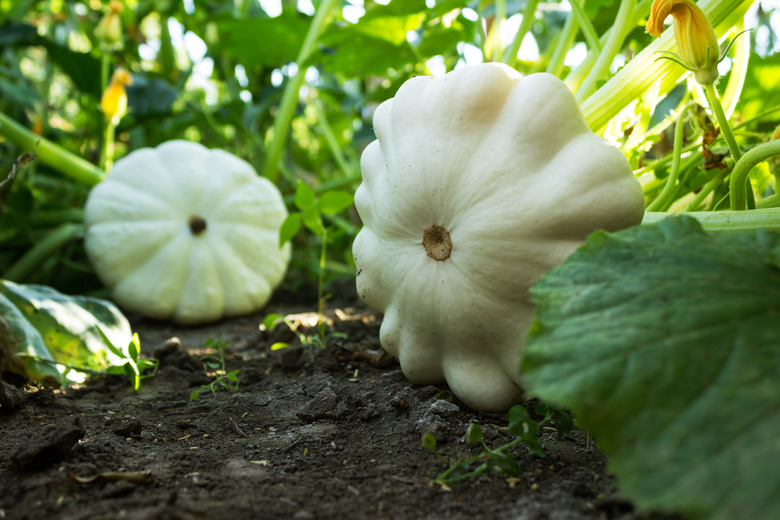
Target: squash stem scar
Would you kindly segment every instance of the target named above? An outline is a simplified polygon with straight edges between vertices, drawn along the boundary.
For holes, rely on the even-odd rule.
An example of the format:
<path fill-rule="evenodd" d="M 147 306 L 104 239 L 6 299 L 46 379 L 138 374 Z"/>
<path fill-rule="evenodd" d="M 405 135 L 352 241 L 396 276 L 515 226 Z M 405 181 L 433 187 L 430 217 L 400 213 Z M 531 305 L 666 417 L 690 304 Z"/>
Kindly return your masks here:
<path fill-rule="evenodd" d="M 197 215 L 193 215 L 189 217 L 188 224 L 191 231 L 193 235 L 197 236 L 203 233 L 207 229 L 207 224 L 205 220 L 201 217 Z"/>
<path fill-rule="evenodd" d="M 444 227 L 434 224 L 425 230 L 422 243 L 428 257 L 438 261 L 443 261 L 450 257 L 453 246 L 449 233 Z"/>

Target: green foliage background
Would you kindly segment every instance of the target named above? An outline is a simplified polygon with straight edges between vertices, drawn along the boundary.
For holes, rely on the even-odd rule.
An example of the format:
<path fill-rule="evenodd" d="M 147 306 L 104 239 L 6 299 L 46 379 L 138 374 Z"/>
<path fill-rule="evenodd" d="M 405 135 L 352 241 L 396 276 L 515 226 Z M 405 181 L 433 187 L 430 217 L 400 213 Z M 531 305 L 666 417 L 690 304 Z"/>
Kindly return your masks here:
<path fill-rule="evenodd" d="M 95 35 L 95 28 L 108 10 L 107 0 L 0 0 L 0 113 L 95 164 L 99 163 L 103 131 L 100 97 L 112 70 L 121 66 L 132 72 L 133 84 L 128 88 L 129 112 L 118 126 L 116 159 L 134 149 L 183 138 L 224 149 L 246 159 L 263 174 L 282 95 L 300 66 L 307 69 L 307 80 L 299 95 L 281 158 L 277 183 L 294 212 L 294 193 L 299 179 L 319 193 L 331 189 L 353 191 L 360 179 L 359 158 L 363 147 L 374 138 L 370 121 L 375 107 L 412 76 L 431 73 L 431 64 L 448 71 L 475 53 L 486 60 L 498 55 L 491 27 L 499 16 L 508 18 L 526 9 L 527 1 L 393 0 L 388 4 L 343 1 L 330 15 L 325 29 L 305 63 L 294 63 L 312 22 L 311 6 L 283 0 L 280 15 L 271 17 L 257 0 L 124 0 L 121 15 L 123 31 L 119 42 L 108 46 Z M 102 290 L 83 252 L 79 234 L 82 208 L 89 190 L 40 162 L 22 167 L 0 214 L 0 277 L 51 285 L 66 292 L 89 293 Z M 744 113 L 751 118 L 776 103 L 779 73 L 770 8 L 759 11 L 759 23 L 771 36 L 746 79 Z M 539 50 L 539 58 L 512 64 L 524 74 L 546 70 L 569 12 L 559 2 L 539 2 L 529 34 Z M 361 223 L 351 207 L 332 215 L 323 215 L 328 234 L 326 278 L 352 277 L 351 243 Z M 322 236 L 303 230 L 294 237 L 295 257 L 285 287 L 297 291 L 317 284 Z M 651 135 L 629 139 L 631 128 L 620 128 L 622 143 L 636 168 L 651 145 L 669 140 L 662 128 Z M 613 22 L 619 1 L 589 0 L 584 6 L 596 32 L 601 35 Z M 626 61 L 651 42 L 640 20 L 628 35 L 620 54 Z M 32 248 L 48 238 L 56 245 L 32 268 L 18 274 L 14 267 Z M 0 136 L 0 178 L 5 176 L 24 149 Z M 762 140 L 777 121 L 777 114 L 746 129 Z M 683 180 L 695 189 L 700 179 L 694 171 Z M 586 45 L 579 31 L 569 47 Z M 347 14 L 362 6 L 364 13 L 356 20 Z M 666 173 L 664 166 L 655 169 L 660 183 Z M 563 78 L 570 70 L 566 65 L 557 73 Z M 649 12 L 649 0 L 637 4 Z M 619 59 L 610 74 L 619 70 Z"/>

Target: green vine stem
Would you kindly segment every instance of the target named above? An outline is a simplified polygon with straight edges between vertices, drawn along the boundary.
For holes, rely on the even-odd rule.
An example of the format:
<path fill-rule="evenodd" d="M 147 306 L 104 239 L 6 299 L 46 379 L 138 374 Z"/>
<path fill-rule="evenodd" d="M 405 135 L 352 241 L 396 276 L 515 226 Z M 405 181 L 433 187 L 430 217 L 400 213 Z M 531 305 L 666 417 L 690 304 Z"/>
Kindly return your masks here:
<path fill-rule="evenodd" d="M 289 80 L 285 89 L 273 127 L 272 140 L 268 148 L 262 174 L 271 181 L 275 183 L 278 177 L 278 164 L 281 157 L 289 128 L 299 97 L 300 90 L 304 84 L 307 67 L 307 62 L 314 50 L 317 41 L 327 25 L 328 17 L 339 4 L 339 0 L 323 0 L 316 13 L 295 62 L 298 67 L 297 73 Z"/>
<path fill-rule="evenodd" d="M 742 155 L 722 106 L 720 102 L 718 94 L 713 83 L 705 86 L 705 91 L 709 105 L 718 122 L 722 133 L 728 145 L 730 151 L 735 162 L 737 162 L 741 159 Z"/>
<path fill-rule="evenodd" d="M 530 29 L 535 19 L 535 15 L 539 0 L 527 0 L 522 16 L 522 21 L 513 41 L 506 51 L 503 56 L 502 62 L 510 66 L 514 66 L 520 47 L 525 36 Z"/>
<path fill-rule="evenodd" d="M 721 174 L 717 175 L 709 181 L 698 191 L 685 210 L 689 212 L 698 211 L 701 206 L 708 195 L 714 191 L 717 187 L 721 185 L 728 171 L 724 170 Z"/>
<path fill-rule="evenodd" d="M 750 40 L 750 33 L 743 34 L 744 30 L 744 18 L 735 27 L 735 32 L 737 40 L 733 45 L 734 49 L 732 59 L 732 64 L 728 82 L 725 89 L 723 97 L 723 101 L 727 118 L 730 118 L 734 111 L 739 100 L 746 79 L 748 68 L 751 49 Z"/>
<path fill-rule="evenodd" d="M 745 153 L 735 165 L 731 173 L 730 188 L 730 208 L 734 211 L 741 211 L 747 209 L 748 194 L 747 189 L 748 175 L 752 168 L 763 161 L 775 156 L 780 155 L 780 140 L 773 140 L 756 146 Z"/>
<path fill-rule="evenodd" d="M 69 178 L 87 186 L 93 186 L 103 180 L 103 173 L 98 167 L 48 140 L 33 133 L 0 111 L 0 134 L 21 146 L 26 151 L 34 151 L 41 162 L 50 166 Z"/>
<path fill-rule="evenodd" d="M 632 27 L 631 24 L 631 18 L 636 4 L 636 0 L 621 0 L 617 16 L 611 32 L 593 67 L 586 77 L 576 94 L 577 101 L 581 102 L 593 93 L 596 89 L 597 82 L 603 79 L 606 75 L 613 60 L 619 51 L 626 36 Z"/>
<path fill-rule="evenodd" d="M 761 200 L 756 203 L 757 208 L 775 208 L 780 207 L 780 194 L 776 194 L 765 198 Z"/>
<path fill-rule="evenodd" d="M 664 93 L 673 87 L 686 70 L 669 60 L 658 60 L 660 51 L 674 51 L 675 45 L 673 31 L 667 31 L 631 60 L 616 74 L 595 92 L 582 102 L 581 107 L 591 130 L 598 131 L 621 110 L 660 79 L 662 83 L 660 92 Z M 752 0 L 701 0 L 698 4 L 715 28 L 716 34 L 724 34 L 743 18 L 747 10 L 753 4 Z M 633 18 L 637 20 L 648 13 L 636 13 L 642 9 L 637 8 Z M 566 83 L 570 83 L 568 77 Z"/>
<path fill-rule="evenodd" d="M 67 222 L 74 223 L 79 223 L 84 221 L 84 212 L 83 208 L 67 208 L 65 209 L 58 209 L 37 211 L 29 216 L 27 222 L 32 227 L 48 227 Z"/>
<path fill-rule="evenodd" d="M 318 285 L 317 324 L 323 323 L 324 316 L 325 300 L 324 293 L 325 273 L 327 257 L 328 231 L 327 227 L 323 226 L 323 230 L 321 238 L 322 243 L 319 262 Z"/>
<path fill-rule="evenodd" d="M 576 92 L 592 68 L 598 57 L 598 53 L 588 50 L 585 59 L 565 76 L 564 81 L 574 93 Z M 634 10 L 631 20 L 631 25 L 637 25 L 647 16 L 650 10 L 651 0 L 640 0 Z M 613 30 L 614 26 L 608 29 L 600 36 L 599 41 L 603 47 Z"/>
<path fill-rule="evenodd" d="M 54 254 L 66 244 L 82 236 L 84 232 L 84 226 L 81 224 L 67 223 L 59 226 L 39 240 L 15 263 L 3 273 L 3 278 L 15 282 L 24 282 L 46 260 Z"/>
<path fill-rule="evenodd" d="M 646 212 L 642 224 L 653 224 L 669 216 L 684 214 L 694 218 L 708 231 L 742 231 L 762 229 L 780 229 L 780 208 L 770 208 L 768 209 L 757 209 L 749 211 L 723 211 L 680 213 L 656 212 Z"/>
<path fill-rule="evenodd" d="M 677 119 L 674 135 L 674 139 L 671 169 L 664 187 L 661 193 L 648 205 L 647 210 L 651 212 L 664 209 L 666 208 L 676 187 L 680 169 L 685 122 L 685 116 L 689 107 L 685 104 L 681 109 Z"/>
<path fill-rule="evenodd" d="M 566 55 L 573 45 L 578 31 L 578 25 L 575 16 L 568 16 L 565 22 L 554 50 L 551 56 L 545 72 L 560 78 L 565 67 L 564 63 Z M 583 5 L 586 2 L 583 0 Z"/>
<path fill-rule="evenodd" d="M 112 168 L 115 146 L 115 138 L 116 126 L 110 121 L 106 120 L 104 123 L 104 134 L 103 145 L 101 151 L 100 163 L 103 170 L 107 172 Z"/>
<path fill-rule="evenodd" d="M 580 2 L 579 0 L 570 0 L 570 4 L 572 11 L 572 15 L 577 22 L 582 32 L 589 49 L 597 53 L 602 52 L 602 46 L 597 33 L 587 16 L 584 10 L 584 1 Z"/>
<path fill-rule="evenodd" d="M 334 132 L 328 121 L 325 110 L 319 100 L 310 105 L 314 108 L 319 126 L 325 138 L 333 158 L 336 162 L 343 173 L 349 177 L 352 177 L 358 168 L 349 164 L 337 140 Z"/>
<path fill-rule="evenodd" d="M 493 22 L 487 39 L 490 41 L 489 49 L 490 61 L 498 61 L 498 58 L 503 55 L 502 50 L 501 29 L 506 19 L 506 0 L 495 0 L 494 5 L 495 13 Z"/>

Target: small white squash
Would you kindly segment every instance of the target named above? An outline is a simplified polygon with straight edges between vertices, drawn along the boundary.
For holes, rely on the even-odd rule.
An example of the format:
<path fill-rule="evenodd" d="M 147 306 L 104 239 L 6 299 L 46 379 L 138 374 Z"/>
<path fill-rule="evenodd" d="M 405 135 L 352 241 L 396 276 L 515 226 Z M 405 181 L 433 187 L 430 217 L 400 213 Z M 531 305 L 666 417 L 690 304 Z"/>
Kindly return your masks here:
<path fill-rule="evenodd" d="M 572 94 L 559 79 L 543 73 L 523 77 L 508 66 L 492 63 L 458 69 L 439 78 L 417 77 L 404 83 L 395 97 L 378 106 L 373 120 L 377 139 L 367 147 L 362 156 L 363 181 L 354 200 L 364 225 L 353 246 L 359 296 L 369 305 L 385 313 L 379 337 L 384 350 L 399 358 L 402 370 L 412 382 L 428 384 L 446 381 L 455 395 L 474 410 L 504 411 L 521 398 L 519 364 L 522 339 L 534 315 L 528 289 L 541 275 L 561 263 L 596 229 L 616 230 L 642 222 L 643 194 L 622 152 L 589 130 Z"/>
<path fill-rule="evenodd" d="M 112 298 L 125 309 L 158 319 L 169 319 L 182 324 L 206 323 L 223 317 L 244 314 L 262 308 L 284 276 L 291 254 L 289 243 L 279 249 L 279 228 L 288 213 L 278 189 L 268 180 L 259 176 L 248 163 L 222 150 L 210 150 L 197 143 L 182 141 L 169 141 L 155 148 L 144 148 L 132 152 L 117 162 L 104 180 L 91 191 L 85 207 L 86 250 L 98 276 L 111 291 Z"/>

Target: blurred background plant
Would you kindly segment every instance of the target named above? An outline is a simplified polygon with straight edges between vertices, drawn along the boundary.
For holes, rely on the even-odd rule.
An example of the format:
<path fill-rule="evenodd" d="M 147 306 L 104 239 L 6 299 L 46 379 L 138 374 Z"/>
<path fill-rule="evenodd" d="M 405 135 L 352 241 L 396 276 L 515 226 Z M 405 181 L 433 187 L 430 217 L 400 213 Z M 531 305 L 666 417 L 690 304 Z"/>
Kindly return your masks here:
<path fill-rule="evenodd" d="M 364 146 L 374 138 L 371 123 L 374 108 L 413 75 L 441 74 L 463 64 L 492 60 L 504 61 L 524 73 L 548 71 L 566 80 L 585 107 L 601 86 L 653 40 L 643 29 L 651 7 L 648 0 L 624 3 L 609 0 L 531 1 L 395 0 L 391 2 L 255 0 L 0 0 L 0 178 L 4 178 L 27 147 L 13 123 L 88 161 L 73 166 L 55 153 L 44 161 L 45 143 L 40 144 L 40 160 L 17 167 L 14 181 L 0 188 L 0 277 L 20 282 L 42 283 L 70 293 L 104 294 L 84 254 L 82 243 L 82 207 L 91 186 L 101 179 L 101 167 L 136 149 L 174 139 L 192 140 L 239 155 L 279 186 L 293 212 L 299 181 L 310 187 L 319 201 L 326 192 L 353 192 L 360 179 L 359 157 Z M 741 144 L 746 148 L 764 141 L 780 122 L 779 2 L 741 2 L 733 34 L 744 26 L 754 29 L 740 38 L 720 66 L 722 77 L 718 87 Z M 644 185 L 649 204 L 663 191 L 671 164 L 675 115 L 691 99 L 703 102 L 703 94 L 684 79 L 676 85 L 660 82 L 614 111 L 596 130 L 622 147 Z M 316 300 L 321 273 L 325 284 L 354 277 L 350 246 L 360 224 L 352 206 L 320 213 L 322 234 L 307 225 L 293 231 L 294 258 L 284 289 Z M 708 129 L 708 116 L 692 108 L 683 133 L 683 159 L 674 187 L 656 207 L 700 209 L 719 208 L 726 193 L 727 146 L 720 136 Z M 128 70 L 130 79 L 121 85 L 126 95 L 127 113 L 113 118 L 100 103 L 117 69 Z M 778 186 L 765 163 L 750 173 L 759 204 L 770 205 Z M 617 15 L 626 37 L 613 39 L 607 34 Z M 593 49 L 610 53 L 611 59 L 602 64 L 587 56 Z"/>

